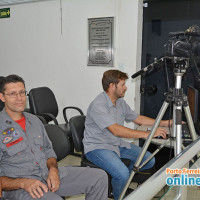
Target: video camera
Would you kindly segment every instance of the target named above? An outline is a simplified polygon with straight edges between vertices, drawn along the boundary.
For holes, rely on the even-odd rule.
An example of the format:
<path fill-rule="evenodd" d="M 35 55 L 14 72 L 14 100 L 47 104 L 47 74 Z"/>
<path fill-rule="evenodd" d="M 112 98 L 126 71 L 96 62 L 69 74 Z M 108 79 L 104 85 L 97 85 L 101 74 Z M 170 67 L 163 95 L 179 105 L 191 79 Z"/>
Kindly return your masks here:
<path fill-rule="evenodd" d="M 199 26 L 195 25 L 194 25 L 190 27 L 185 31 L 175 32 L 171 32 L 169 33 L 170 37 L 167 44 L 166 45 L 166 55 L 169 56 L 183 57 L 188 58 L 192 56 L 199 57 L 200 57 L 200 40 L 197 40 L 200 35 L 200 30 Z"/>
<path fill-rule="evenodd" d="M 155 57 L 154 62 L 143 68 L 131 76 L 132 78 L 136 78 L 136 77 L 153 68 L 153 67 L 166 59 L 170 59 L 173 63 L 175 68 L 183 70 L 187 69 L 189 65 L 189 60 L 191 56 L 199 57 L 200 59 L 200 27 L 196 25 L 194 25 L 190 27 L 185 31 L 175 32 L 169 32 L 170 38 L 165 46 L 166 55 L 158 60 Z M 199 41 L 198 39 L 199 36 Z"/>

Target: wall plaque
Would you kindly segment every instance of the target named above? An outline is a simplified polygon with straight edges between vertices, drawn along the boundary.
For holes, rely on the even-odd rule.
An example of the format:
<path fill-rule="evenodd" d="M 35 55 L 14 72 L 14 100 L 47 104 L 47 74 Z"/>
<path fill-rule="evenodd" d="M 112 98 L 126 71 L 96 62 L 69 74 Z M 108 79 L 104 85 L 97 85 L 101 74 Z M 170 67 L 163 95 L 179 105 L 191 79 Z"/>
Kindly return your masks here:
<path fill-rule="evenodd" d="M 113 50 L 113 35 L 114 21 L 114 17 L 107 17 L 103 18 L 89 18 L 88 21 L 88 39 L 89 43 L 88 56 L 88 66 L 113 66 L 113 57 L 114 59 Z"/>

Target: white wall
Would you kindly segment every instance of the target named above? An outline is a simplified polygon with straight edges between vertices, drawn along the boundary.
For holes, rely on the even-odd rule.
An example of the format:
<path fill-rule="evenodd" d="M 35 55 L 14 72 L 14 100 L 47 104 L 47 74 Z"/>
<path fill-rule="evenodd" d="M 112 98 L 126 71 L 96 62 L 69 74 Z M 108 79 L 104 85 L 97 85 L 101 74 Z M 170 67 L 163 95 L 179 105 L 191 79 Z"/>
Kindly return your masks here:
<path fill-rule="evenodd" d="M 62 113 L 63 106 L 73 105 L 82 108 L 85 113 L 90 102 L 102 91 L 101 80 L 104 71 L 110 69 L 118 69 L 128 73 L 130 76 L 140 68 L 141 52 L 141 37 L 142 5 L 141 0 L 62 0 L 60 5 L 60 0 L 52 0 L 34 3 L 20 4 L 9 6 L 11 10 L 11 17 L 6 19 L 0 19 L 0 67 L 1 71 L 0 75 L 5 76 L 11 74 L 17 74 L 23 77 L 26 81 L 27 91 L 34 87 L 45 86 L 50 87 L 54 92 L 56 96 L 60 111 L 58 120 L 63 122 Z M 115 16 L 115 67 L 87 66 L 88 35 L 87 22 L 87 18 L 100 17 L 110 17 Z M 135 82 L 130 79 L 127 82 L 128 90 L 125 98 L 132 108 L 135 109 L 135 101 L 139 102 L 139 94 L 137 94 L 135 99 Z M 137 89 L 139 85 L 137 81 Z M 137 103 L 137 111 L 139 106 Z"/>

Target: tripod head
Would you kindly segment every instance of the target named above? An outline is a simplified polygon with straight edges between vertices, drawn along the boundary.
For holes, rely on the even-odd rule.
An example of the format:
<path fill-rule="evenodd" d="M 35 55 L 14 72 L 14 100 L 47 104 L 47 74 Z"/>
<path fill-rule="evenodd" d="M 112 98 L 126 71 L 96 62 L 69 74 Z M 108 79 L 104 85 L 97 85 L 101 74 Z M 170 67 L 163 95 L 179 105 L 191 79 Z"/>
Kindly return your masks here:
<path fill-rule="evenodd" d="M 172 60 L 174 70 L 174 74 L 176 75 L 183 74 L 187 71 L 186 70 L 189 66 L 189 58 L 181 57 L 173 57 L 171 58 Z"/>
<path fill-rule="evenodd" d="M 170 57 L 174 66 L 173 67 L 182 71 L 182 70 L 185 71 L 186 71 L 186 70 L 189 66 L 189 58 L 183 57 Z M 169 57 L 164 57 L 167 58 Z"/>
<path fill-rule="evenodd" d="M 183 73 L 183 75 L 186 71 L 186 70 L 189 66 L 189 58 L 183 57 L 178 57 L 174 56 L 170 57 L 167 56 L 163 57 L 158 60 L 156 59 L 158 58 L 154 58 L 154 62 L 150 64 L 144 68 L 140 70 L 131 76 L 133 78 L 135 78 L 140 75 L 147 71 L 156 65 L 158 65 L 160 63 L 165 61 L 166 60 L 171 60 L 173 64 L 174 69 L 174 73 Z"/>

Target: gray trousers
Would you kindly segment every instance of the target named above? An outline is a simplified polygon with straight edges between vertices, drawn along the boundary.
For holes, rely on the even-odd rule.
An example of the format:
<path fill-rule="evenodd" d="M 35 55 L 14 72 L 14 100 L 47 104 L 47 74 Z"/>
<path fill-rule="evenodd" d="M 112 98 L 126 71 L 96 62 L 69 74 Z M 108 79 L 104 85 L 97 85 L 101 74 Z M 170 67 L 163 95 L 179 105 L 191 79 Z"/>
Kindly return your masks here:
<path fill-rule="evenodd" d="M 49 192 L 43 194 L 45 195 L 39 199 L 41 200 L 61 200 L 63 199 L 59 196 L 72 196 L 82 194 L 86 194 L 86 200 L 107 200 L 108 198 L 108 180 L 107 175 L 103 170 L 94 168 L 84 167 L 65 167 L 68 173 L 69 174 L 60 180 L 60 185 L 59 190 L 54 193 L 49 191 Z M 16 190 L 5 192 L 4 191 L 3 195 L 6 199 L 7 200 L 33 200 L 33 199 L 29 194 L 29 193 L 22 189 L 18 189 L 20 190 Z"/>

